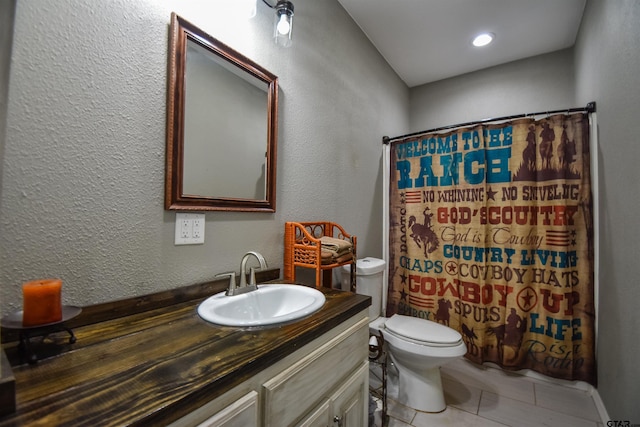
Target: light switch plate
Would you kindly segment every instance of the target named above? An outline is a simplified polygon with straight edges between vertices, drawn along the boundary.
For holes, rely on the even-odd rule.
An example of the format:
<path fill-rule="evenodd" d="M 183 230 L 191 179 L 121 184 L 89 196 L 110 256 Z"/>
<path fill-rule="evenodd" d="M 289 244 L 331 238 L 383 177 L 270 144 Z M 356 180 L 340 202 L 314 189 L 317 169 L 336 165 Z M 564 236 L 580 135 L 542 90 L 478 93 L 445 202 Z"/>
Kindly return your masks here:
<path fill-rule="evenodd" d="M 185 213 L 176 213 L 175 236 L 175 245 L 204 244 L 205 224 L 205 214 Z"/>

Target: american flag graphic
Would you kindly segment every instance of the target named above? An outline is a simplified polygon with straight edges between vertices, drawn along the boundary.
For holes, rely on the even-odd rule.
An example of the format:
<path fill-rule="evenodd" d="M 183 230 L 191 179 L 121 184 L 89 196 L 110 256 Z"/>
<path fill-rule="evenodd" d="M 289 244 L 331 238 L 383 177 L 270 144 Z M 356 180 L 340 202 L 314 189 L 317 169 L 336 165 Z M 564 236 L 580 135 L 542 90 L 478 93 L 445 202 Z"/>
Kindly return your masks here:
<path fill-rule="evenodd" d="M 564 230 L 546 230 L 546 241 L 548 245 L 552 246 L 556 246 L 565 247 L 570 245 L 570 231 Z"/>
<path fill-rule="evenodd" d="M 405 199 L 406 203 L 420 203 L 422 202 L 421 191 L 408 191 L 406 192 L 405 193 Z"/>
<path fill-rule="evenodd" d="M 409 303 L 412 305 L 425 308 L 434 308 L 435 306 L 433 299 L 427 298 L 423 298 L 413 295 L 409 295 Z"/>

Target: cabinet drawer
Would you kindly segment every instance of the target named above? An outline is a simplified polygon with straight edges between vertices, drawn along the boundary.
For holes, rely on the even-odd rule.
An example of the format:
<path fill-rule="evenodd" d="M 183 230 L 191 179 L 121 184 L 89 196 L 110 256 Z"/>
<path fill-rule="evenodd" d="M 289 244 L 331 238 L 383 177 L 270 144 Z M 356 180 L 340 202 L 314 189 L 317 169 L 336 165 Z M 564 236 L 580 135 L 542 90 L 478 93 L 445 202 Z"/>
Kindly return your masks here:
<path fill-rule="evenodd" d="M 267 382 L 263 386 L 265 415 L 264 422 L 265 427 L 279 427 L 291 425 L 303 414 L 307 413 L 332 391 L 342 379 L 368 359 L 368 319 L 366 317 L 357 323 Z"/>
<path fill-rule="evenodd" d="M 257 393 L 252 391 L 223 410 L 198 425 L 197 427 L 246 427 L 257 426 Z"/>

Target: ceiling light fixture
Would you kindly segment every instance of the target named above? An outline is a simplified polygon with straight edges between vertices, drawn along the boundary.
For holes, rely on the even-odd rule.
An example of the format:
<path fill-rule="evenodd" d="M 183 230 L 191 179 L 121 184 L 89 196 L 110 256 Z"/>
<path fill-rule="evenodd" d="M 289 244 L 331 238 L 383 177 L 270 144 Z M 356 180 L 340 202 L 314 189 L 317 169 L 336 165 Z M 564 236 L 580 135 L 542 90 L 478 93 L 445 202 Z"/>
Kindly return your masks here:
<path fill-rule="evenodd" d="M 262 0 L 266 5 L 275 10 L 274 31 L 274 40 L 277 45 L 284 47 L 289 47 L 292 43 L 292 31 L 293 25 L 294 7 L 292 2 L 287 0 L 278 0 L 275 6 L 268 3 L 267 0 Z"/>
<path fill-rule="evenodd" d="M 482 33 L 476 36 L 473 41 L 472 44 L 477 47 L 480 47 L 485 46 L 489 44 L 494 40 L 495 36 L 495 34 L 487 32 L 486 33 Z"/>

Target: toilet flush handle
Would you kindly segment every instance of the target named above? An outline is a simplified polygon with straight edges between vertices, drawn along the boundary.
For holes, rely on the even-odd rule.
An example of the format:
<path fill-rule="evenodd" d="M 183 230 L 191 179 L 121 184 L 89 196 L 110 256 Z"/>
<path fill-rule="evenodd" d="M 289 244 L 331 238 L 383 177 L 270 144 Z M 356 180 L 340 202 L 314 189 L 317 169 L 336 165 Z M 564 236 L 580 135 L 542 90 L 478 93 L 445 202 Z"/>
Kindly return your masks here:
<path fill-rule="evenodd" d="M 342 421 L 341 417 L 340 417 L 336 415 L 333 419 L 335 425 L 336 422 L 337 424 L 337 426 L 340 427 L 342 426 Z"/>

